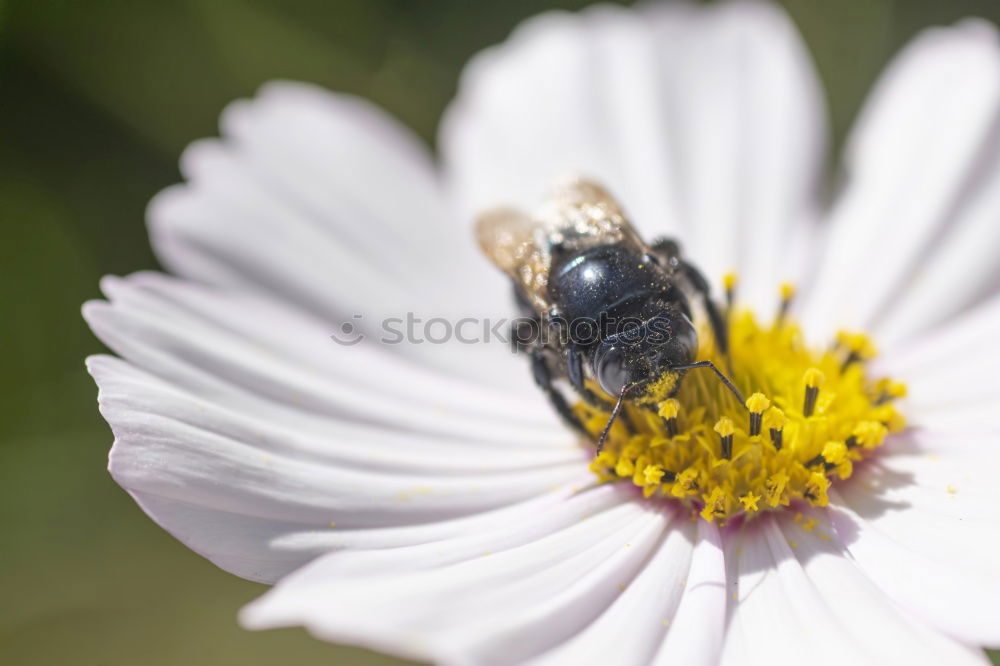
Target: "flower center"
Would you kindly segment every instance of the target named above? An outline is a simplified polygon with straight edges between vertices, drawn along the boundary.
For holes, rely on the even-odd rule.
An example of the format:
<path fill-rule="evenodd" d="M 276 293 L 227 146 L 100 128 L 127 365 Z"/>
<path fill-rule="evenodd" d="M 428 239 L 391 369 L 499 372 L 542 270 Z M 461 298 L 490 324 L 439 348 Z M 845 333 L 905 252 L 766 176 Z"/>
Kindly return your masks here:
<path fill-rule="evenodd" d="M 728 369 L 733 382 L 748 399 L 742 406 L 712 372 L 697 370 L 687 371 L 674 397 L 645 405 L 628 402 L 623 408 L 624 418 L 612 426 L 603 450 L 590 465 L 601 481 L 630 481 L 643 489 L 644 496 L 671 498 L 687 503 L 707 520 L 723 523 L 734 516 L 786 507 L 796 499 L 824 507 L 831 480 L 850 478 L 854 464 L 883 444 L 887 434 L 901 430 L 906 424 L 892 402 L 906 393 L 905 385 L 888 378 L 869 378 L 864 364 L 877 353 L 867 335 L 842 332 L 826 351 L 806 346 L 800 327 L 785 315 L 794 290 L 788 285 L 782 287 L 782 305 L 775 320 L 767 325 L 758 322 L 752 312 L 728 307 L 726 315 L 730 345 L 729 359 L 720 353 L 708 328 L 700 325 L 699 360 L 712 360 L 719 369 Z M 580 402 L 574 408 L 595 438 L 606 425 L 607 414 Z M 734 278 L 727 275 L 727 294 L 730 304 Z"/>

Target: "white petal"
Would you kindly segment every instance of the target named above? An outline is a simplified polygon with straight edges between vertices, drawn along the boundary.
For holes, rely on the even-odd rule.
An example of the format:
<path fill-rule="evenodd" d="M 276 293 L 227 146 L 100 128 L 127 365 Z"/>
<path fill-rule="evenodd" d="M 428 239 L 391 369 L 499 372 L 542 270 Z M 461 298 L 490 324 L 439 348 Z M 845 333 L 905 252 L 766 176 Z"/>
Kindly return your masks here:
<path fill-rule="evenodd" d="M 824 510 L 805 509 L 802 521 L 797 521 L 789 514 L 779 516 L 777 521 L 787 542 L 796 544 L 791 550 L 816 593 L 829 607 L 832 614 L 845 628 L 850 637 L 874 663 L 940 664 L 985 663 L 985 657 L 981 650 L 965 646 L 942 635 L 919 621 L 884 595 L 847 554 L 844 544 L 840 543 Z M 819 521 L 808 530 L 803 528 L 811 518 Z"/>
<path fill-rule="evenodd" d="M 337 523 L 311 526 L 297 522 L 279 521 L 212 509 L 204 505 L 192 504 L 134 491 L 129 491 L 147 514 L 186 545 L 228 571 L 249 579 L 272 584 L 320 555 L 338 551 L 338 570 L 347 574 L 360 572 L 371 573 L 385 566 L 400 567 L 400 561 L 382 557 L 389 553 L 408 553 L 433 552 L 440 563 L 446 555 L 454 557 L 454 551 L 442 552 L 437 544 L 448 538 L 454 542 L 494 541 L 512 536 L 517 544 L 532 537 L 533 531 L 516 529 L 528 524 L 543 530 L 552 526 L 552 515 L 582 515 L 617 499 L 610 487 L 577 495 L 576 485 L 562 484 L 550 487 L 541 495 L 496 509 L 448 520 L 391 527 L 346 528 Z M 408 558 L 403 564 L 413 568 L 418 562 Z M 578 481 L 582 485 L 591 481 L 582 475 Z M 485 547 L 477 550 L 476 555 L 486 551 Z M 538 520 L 539 515 L 547 516 L 545 520 Z"/>
<path fill-rule="evenodd" d="M 827 626 L 832 620 L 827 609 L 817 600 L 775 522 L 773 516 L 765 515 L 745 526 L 731 551 L 736 564 L 734 581 L 737 587 L 733 593 L 734 609 L 729 623 L 721 660 L 721 664 L 787 664 L 798 663 L 805 654 L 826 655 L 827 651 L 839 647 L 835 657 L 851 656 L 855 660 L 858 655 L 850 651 L 851 645 L 839 645 L 834 641 L 824 639 L 830 632 Z"/>
<path fill-rule="evenodd" d="M 678 511 L 663 542 L 639 574 L 617 599 L 592 623 L 574 637 L 529 663 L 550 665 L 595 663 L 634 664 L 640 666 L 649 663 L 675 615 L 685 591 L 696 537 L 696 527 L 686 520 L 686 513 Z"/>
<path fill-rule="evenodd" d="M 804 521 L 814 518 L 821 521 L 809 532 L 788 513 L 762 517 L 745 527 L 733 554 L 738 560 L 738 598 L 729 627 L 722 664 L 800 664 L 805 657 L 827 664 L 853 663 L 868 664 L 895 663 L 933 664 L 942 663 L 983 663 L 984 655 L 931 631 L 893 603 L 846 557 L 843 545 L 839 543 L 822 511 L 804 510 Z"/>
<path fill-rule="evenodd" d="M 996 346 L 988 344 L 1000 334 L 1000 296 L 995 298 L 958 316 L 924 334 L 888 349 L 878 361 L 877 371 L 909 378 L 916 377 L 932 379 L 936 372 L 946 372 L 956 364 L 966 370 L 978 362 L 982 354 L 1000 353 Z"/>
<path fill-rule="evenodd" d="M 697 537 L 691 567 L 682 598 L 676 614 L 669 626 L 667 636 L 657 652 L 653 663 L 660 665 L 672 664 L 709 665 L 717 663 L 725 632 L 727 601 L 727 575 L 719 527 L 701 520 L 698 524 Z"/>
<path fill-rule="evenodd" d="M 252 629 L 303 624 L 313 633 L 325 639 L 364 645 L 407 657 L 449 663 L 516 663 L 571 636 L 595 618 L 633 578 L 662 539 L 668 519 L 664 513 L 639 502 L 627 502 L 528 544 L 437 568 L 364 577 L 340 577 L 336 555 L 321 558 L 285 580 L 244 610 L 241 620 Z"/>
<path fill-rule="evenodd" d="M 567 443 L 567 434 L 534 391 L 518 396 L 428 371 L 379 345 L 338 346 L 328 339 L 328 329 L 313 319 L 265 299 L 226 293 L 159 276 L 141 275 L 126 280 L 110 279 L 103 283 L 113 302 L 92 302 L 85 307 L 85 315 L 97 335 L 122 357 L 199 395 L 212 395 L 225 406 L 294 426 L 326 432 L 346 422 L 377 423 L 394 430 L 417 431 L 521 445 Z M 507 357 L 508 363 L 527 374 L 517 360 Z"/>
<path fill-rule="evenodd" d="M 983 564 L 985 557 L 968 552 L 968 543 L 981 539 L 972 547 L 986 551 L 997 548 L 995 523 L 979 524 L 973 520 L 967 529 L 962 515 L 948 517 L 928 511 L 912 509 L 908 501 L 884 502 L 870 490 L 851 485 L 841 495 L 831 490 L 831 506 L 829 512 L 834 528 L 851 556 L 879 587 L 897 603 L 922 621 L 958 640 L 974 645 L 1000 646 L 1000 610 L 995 603 L 1000 591 L 1000 578 L 995 565 Z M 930 538 L 906 531 L 918 524 L 923 515 L 940 529 Z"/>
<path fill-rule="evenodd" d="M 477 259 L 468 227 L 459 228 L 448 220 L 429 152 L 411 133 L 369 102 L 304 84 L 278 82 L 265 85 L 254 100 L 234 102 L 222 115 L 223 139 L 194 143 L 182 158 L 182 171 L 190 183 L 169 189 L 151 203 L 149 215 L 153 243 L 165 264 L 178 274 L 206 282 L 259 290 L 330 319 L 361 312 L 375 319 L 424 307 L 446 316 L 483 303 L 483 289 L 497 300 L 502 289 Z"/>
<path fill-rule="evenodd" d="M 921 266 L 911 277 L 906 289 L 898 297 L 877 329 L 880 341 L 888 345 L 936 325 L 949 325 L 952 317 L 994 295 L 1000 282 L 996 258 L 1000 252 L 1000 224 L 996 223 L 1000 202 L 1000 147 L 996 139 L 989 143 L 990 154 L 979 168 L 986 171 L 972 191 L 964 194 L 952 223 Z"/>
<path fill-rule="evenodd" d="M 1000 298 L 994 298 L 930 332 L 918 336 L 905 344 L 889 349 L 873 369 L 875 374 L 892 376 L 905 381 L 908 387 L 908 396 L 903 405 L 903 411 L 917 427 L 945 432 L 963 433 L 1000 431 L 1000 424 L 994 416 L 1000 404 L 1000 376 L 995 370 L 1000 362 L 1000 348 L 996 344 L 1000 331 Z"/>
<path fill-rule="evenodd" d="M 223 139 L 196 142 L 183 154 L 182 170 L 189 182 L 167 189 L 151 202 L 148 214 L 152 242 L 164 264 L 177 274 L 210 284 L 261 293 L 327 321 L 332 331 L 346 321 L 373 339 L 389 329 L 400 331 L 411 316 L 416 318 L 415 338 L 437 336 L 462 318 L 507 317 L 514 311 L 508 283 L 479 255 L 468 221 L 456 225 L 443 202 L 436 173 L 427 149 L 407 130 L 367 101 L 304 84 L 276 82 L 265 85 L 255 99 L 235 102 L 222 114 Z M 440 344 L 397 344 L 394 349 L 464 376 L 483 376 L 502 385 L 526 387 L 527 370 L 510 363 L 505 344 L 491 336 L 496 344 Z M 463 328 L 466 337 L 485 328 L 481 322 Z M 446 319 L 434 328 L 426 328 L 433 318 Z"/>
<path fill-rule="evenodd" d="M 947 318 L 970 301 L 988 276 L 991 261 L 978 255 L 995 256 L 998 238 L 983 216 L 988 215 L 1000 176 L 1000 154 L 993 131 L 1000 103 L 1000 51 L 993 26 L 970 20 L 951 28 L 934 28 L 919 35 L 891 64 L 871 95 L 850 138 L 846 152 L 847 185 L 832 214 L 827 248 L 814 290 L 809 291 L 805 319 L 818 337 L 838 327 L 870 328 L 884 321 L 891 323 L 885 340 L 893 342 L 923 326 Z M 975 243 L 984 243 L 961 269 L 954 268 L 954 253 Z M 960 234 L 946 245 L 940 264 L 931 259 L 945 233 Z M 942 279 L 947 297 L 924 287 Z M 893 324 L 892 310 L 895 303 L 904 303 L 906 310 Z M 914 316 L 913 308 L 918 306 L 922 314 Z"/>
<path fill-rule="evenodd" d="M 892 537 L 898 544 L 942 563 L 960 562 L 963 573 L 973 578 L 1000 584 L 1000 567 L 994 555 L 1000 539 L 996 526 L 1000 520 L 1000 509 L 997 505 L 998 493 L 989 485 L 984 484 L 986 474 L 974 472 L 963 467 L 963 463 L 976 463 L 974 456 L 964 456 L 958 463 L 948 464 L 931 457 L 936 454 L 922 454 L 866 466 L 858 473 L 858 479 L 842 488 L 841 495 L 849 506 L 879 530 Z"/>
<path fill-rule="evenodd" d="M 375 422 L 352 422 L 282 404 L 221 381 L 183 384 L 194 376 L 176 363 L 163 363 L 181 383 L 161 378 L 112 357 L 93 357 L 88 365 L 99 385 L 101 409 L 116 435 L 110 466 L 113 475 L 154 519 L 191 547 L 234 573 L 257 580 L 272 581 L 323 551 L 366 544 L 420 543 L 454 527 L 430 527 L 397 533 L 350 534 L 349 529 L 412 525 L 504 507 L 550 492 L 558 486 L 589 482 L 584 454 L 570 447 L 532 445 L 515 439 L 501 444 L 467 434 L 453 437 L 408 432 Z M 337 523 L 336 537 L 330 538 L 330 522 Z M 243 362 L 252 367 L 254 355 Z"/>
<path fill-rule="evenodd" d="M 600 7 L 575 15 L 552 12 L 519 26 L 507 43 L 478 55 L 464 72 L 458 97 L 446 113 L 440 137 L 450 185 L 466 218 L 486 206 L 508 204 L 533 209 L 554 180 L 570 172 L 583 173 L 604 181 L 648 236 L 666 233 L 681 234 L 693 258 L 712 279 L 731 268 L 743 269 L 750 298 L 761 288 L 773 290 L 784 238 L 791 225 L 807 216 L 822 158 L 825 129 L 820 91 L 806 51 L 788 19 L 771 5 L 754 2 L 732 2 L 709 8 L 674 4 L 643 13 Z"/>
<path fill-rule="evenodd" d="M 977 433 L 973 431 L 952 433 L 928 429 L 913 429 L 891 437 L 885 446 L 884 455 L 878 455 L 870 471 L 864 464 L 858 468 L 858 479 L 873 475 L 869 482 L 876 484 L 880 492 L 946 490 L 948 486 L 961 487 L 971 496 L 989 497 L 988 501 L 977 507 L 961 498 L 933 498 L 939 510 L 975 518 L 996 515 L 1000 508 L 993 497 L 997 492 L 992 474 L 993 470 L 1000 462 L 1000 449 L 996 433 Z M 854 486 L 852 481 L 843 491 Z M 907 504 L 915 500 L 908 497 Z M 948 507 L 960 507 L 957 511 Z"/>
<path fill-rule="evenodd" d="M 884 453 L 868 464 L 859 466 L 855 477 L 839 488 L 843 501 L 874 528 L 891 537 L 896 544 L 939 562 L 961 562 L 961 573 L 1000 588 L 1000 566 L 993 554 L 1000 545 L 1000 532 L 995 528 L 1000 521 L 1000 491 L 997 487 L 994 471 L 1000 460 L 997 434 L 951 433 L 916 429 L 893 437 Z"/>
<path fill-rule="evenodd" d="M 272 583 L 313 559 L 318 554 L 304 549 L 277 549 L 271 546 L 272 542 L 293 529 L 301 529 L 302 525 L 292 522 L 240 512 L 213 509 L 203 505 L 189 503 L 125 488 L 147 515 L 186 546 L 228 572 L 256 582 Z"/>
<path fill-rule="evenodd" d="M 395 528 L 343 530 L 327 530 L 310 534 L 307 541 L 305 533 L 287 535 L 276 543 L 297 548 L 322 546 L 327 552 L 337 551 L 337 555 L 325 559 L 327 575 L 348 579 L 365 575 L 395 574 L 444 566 L 476 558 L 487 552 L 494 553 L 528 543 L 616 506 L 635 500 L 635 493 L 625 486 L 609 484 L 595 488 L 592 480 L 581 477 L 581 487 L 565 485 L 529 500 L 491 511 L 447 521 Z"/>
<path fill-rule="evenodd" d="M 320 437 L 217 407 L 208 399 L 189 396 L 166 383 L 111 357 L 92 357 L 89 367 L 101 387 L 101 409 L 119 440 L 110 463 L 117 480 L 128 488 L 162 495 L 181 501 L 200 502 L 215 508 L 307 524 L 325 524 L 334 519 L 345 526 L 370 526 L 416 522 L 469 513 L 533 495 L 553 485 L 579 477 L 586 464 L 581 455 L 567 456 L 560 463 L 543 453 L 538 459 L 529 448 L 507 451 L 506 461 L 485 451 L 467 453 L 464 471 L 460 459 L 452 462 L 456 467 L 440 469 L 418 461 L 419 452 L 407 453 L 404 448 L 421 445 L 399 433 L 396 444 L 399 460 L 392 460 L 388 450 L 374 455 L 372 465 L 366 464 L 367 454 L 345 454 L 345 444 L 332 444 Z M 446 449 L 431 447 L 428 455 L 441 456 Z M 350 443 L 361 448 L 370 444 L 360 439 Z M 523 468 L 509 461 L 521 457 Z"/>

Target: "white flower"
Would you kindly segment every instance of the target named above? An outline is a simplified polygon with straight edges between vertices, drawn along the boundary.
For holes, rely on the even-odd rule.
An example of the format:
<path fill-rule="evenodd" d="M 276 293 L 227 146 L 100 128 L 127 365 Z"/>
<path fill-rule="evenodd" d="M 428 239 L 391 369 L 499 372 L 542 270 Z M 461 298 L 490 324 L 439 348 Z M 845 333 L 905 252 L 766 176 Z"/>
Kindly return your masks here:
<path fill-rule="evenodd" d="M 993 27 L 974 21 L 924 32 L 899 54 L 873 91 L 846 146 L 843 185 L 829 208 L 819 205 L 826 133 L 820 88 L 805 49 L 786 17 L 764 3 L 736 2 L 715 6 L 671 5 L 635 11 L 599 7 L 577 14 L 550 13 L 532 20 L 470 64 L 441 128 L 442 173 L 410 133 L 366 102 L 299 84 L 275 83 L 225 110 L 221 139 L 195 143 L 182 158 L 185 183 L 158 195 L 149 209 L 152 243 L 175 278 L 151 272 L 103 282 L 108 301 L 88 303 L 84 313 L 97 335 L 119 355 L 90 358 L 103 412 L 115 432 L 110 472 L 153 519 L 194 550 L 241 577 L 278 584 L 241 613 L 248 628 L 303 625 L 317 636 L 435 662 L 613 664 L 985 663 L 980 646 L 1000 646 L 1000 498 L 997 408 L 1000 404 L 1000 299 L 994 297 L 1000 253 L 1000 45 Z M 409 311 L 449 315 L 509 316 L 508 285 L 473 248 L 472 214 L 497 202 L 531 208 L 565 171 L 588 173 L 616 193 L 645 237 L 673 233 L 708 276 L 739 270 L 742 296 L 758 311 L 771 311 L 778 282 L 792 277 L 801 288 L 796 317 L 813 340 L 844 326 L 871 332 L 883 352 L 875 369 L 907 381 L 909 431 L 895 435 L 847 480 L 831 486 L 829 506 L 767 512 L 720 529 L 668 500 L 639 498 L 628 484 L 595 484 L 588 453 L 558 421 L 530 381 L 527 363 L 480 345 L 337 346 L 328 337 L 338 324 L 361 312 L 368 323 Z"/>

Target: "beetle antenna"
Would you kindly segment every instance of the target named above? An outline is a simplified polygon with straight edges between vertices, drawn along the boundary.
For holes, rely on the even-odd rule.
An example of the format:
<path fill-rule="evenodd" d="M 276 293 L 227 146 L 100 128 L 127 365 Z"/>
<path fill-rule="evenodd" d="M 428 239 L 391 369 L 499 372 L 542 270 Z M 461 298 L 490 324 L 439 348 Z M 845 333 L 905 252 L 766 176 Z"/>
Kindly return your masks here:
<path fill-rule="evenodd" d="M 723 373 L 709 360 L 704 360 L 689 364 L 680 366 L 673 366 L 670 370 L 686 370 L 707 367 L 714 371 L 720 380 L 726 387 L 736 398 L 739 404 L 746 409 L 745 399 L 737 388 L 727 376 Z"/>
<path fill-rule="evenodd" d="M 607 422 L 600 435 L 597 444 L 596 453 L 600 455 L 610 430 L 613 424 L 620 414 L 623 404 L 624 399 L 628 391 L 635 384 L 623 386 Z"/>
<path fill-rule="evenodd" d="M 717 368 L 711 360 L 704 360 L 689 364 L 671 367 L 670 370 L 679 371 L 701 368 L 710 368 L 724 385 L 733 395 L 744 409 L 748 409 L 744 398 L 739 390 L 728 377 Z M 621 412 L 625 398 L 629 390 L 645 382 L 642 381 L 623 386 L 615 403 L 608 420 L 597 441 L 596 453 L 600 455 L 611 428 Z"/>

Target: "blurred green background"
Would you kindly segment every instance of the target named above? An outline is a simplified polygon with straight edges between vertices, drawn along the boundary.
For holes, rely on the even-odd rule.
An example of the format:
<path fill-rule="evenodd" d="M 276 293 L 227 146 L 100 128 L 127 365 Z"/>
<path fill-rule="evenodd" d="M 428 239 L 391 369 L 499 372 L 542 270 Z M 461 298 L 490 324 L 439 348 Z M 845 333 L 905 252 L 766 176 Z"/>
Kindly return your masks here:
<path fill-rule="evenodd" d="M 143 220 L 145 204 L 156 191 L 178 180 L 177 156 L 191 139 L 216 134 L 216 115 L 229 100 L 251 94 L 260 83 L 276 77 L 306 80 L 373 98 L 429 140 L 464 61 L 478 49 L 502 39 L 519 20 L 555 5 L 528 1 L 416 3 L 403 0 L 177 1 L 0 1 L 0 392 L 0 663 L 13 665 L 318 664 L 390 664 L 398 661 L 358 650 L 324 645 L 295 630 L 248 634 L 236 627 L 235 611 L 264 588 L 225 574 L 183 547 L 143 516 L 104 471 L 111 435 L 96 411 L 96 391 L 83 368 L 83 357 L 102 350 L 78 316 L 81 302 L 98 296 L 98 278 L 157 266 L 147 244 Z M 995 0 L 786 0 L 812 48 L 829 95 L 836 146 L 840 142 L 864 94 L 889 56 L 920 28 L 974 14 L 1000 21 L 1000 4 Z"/>

